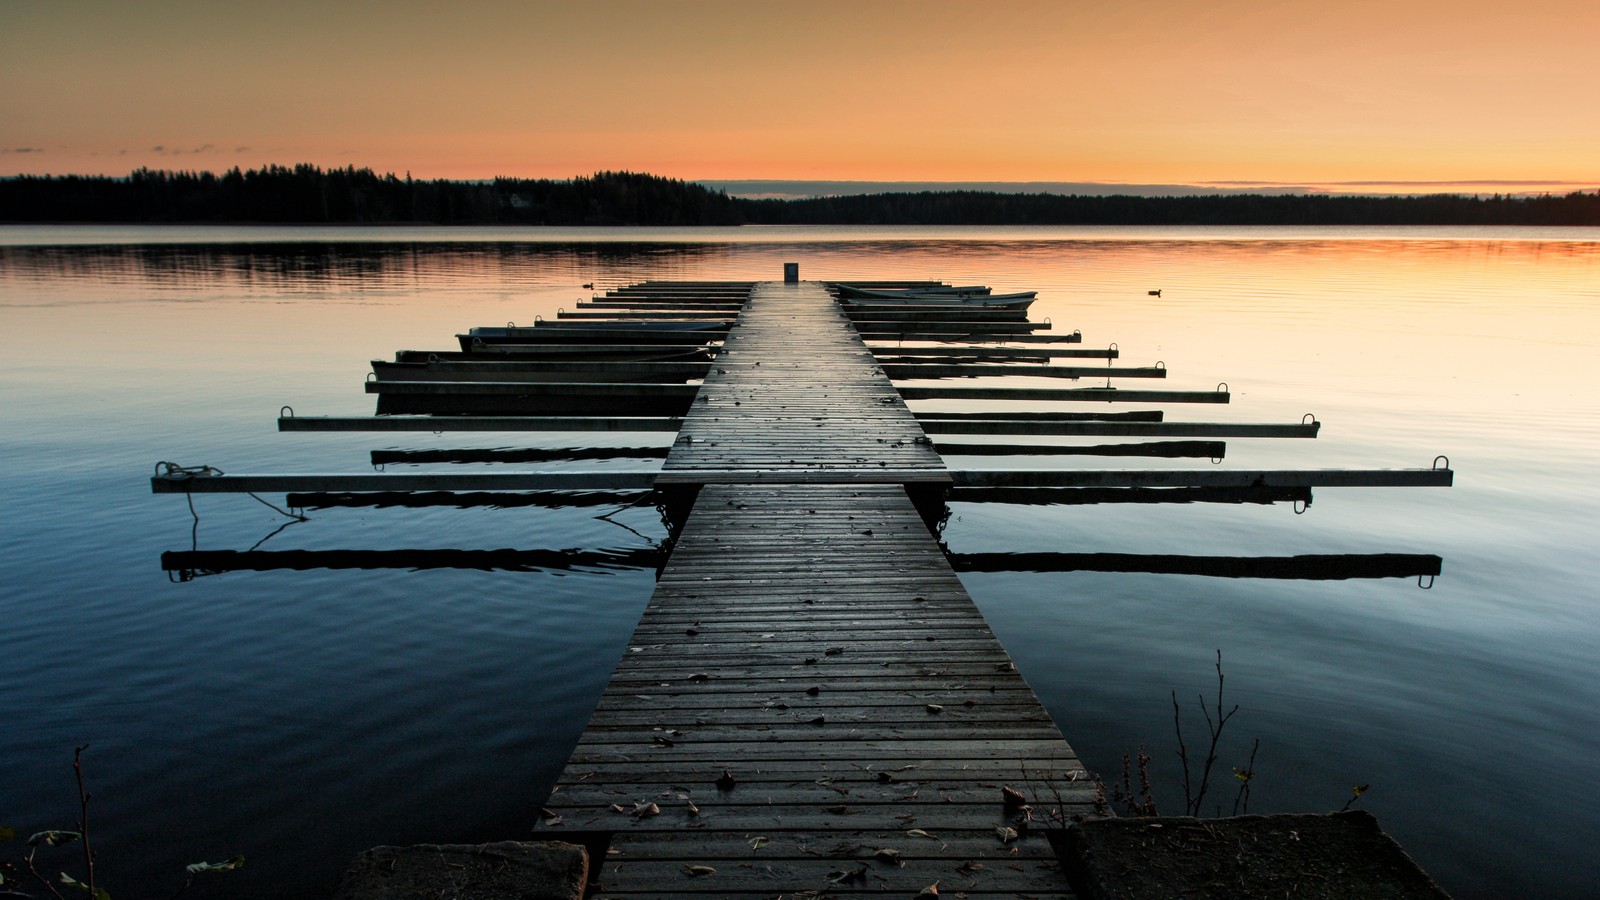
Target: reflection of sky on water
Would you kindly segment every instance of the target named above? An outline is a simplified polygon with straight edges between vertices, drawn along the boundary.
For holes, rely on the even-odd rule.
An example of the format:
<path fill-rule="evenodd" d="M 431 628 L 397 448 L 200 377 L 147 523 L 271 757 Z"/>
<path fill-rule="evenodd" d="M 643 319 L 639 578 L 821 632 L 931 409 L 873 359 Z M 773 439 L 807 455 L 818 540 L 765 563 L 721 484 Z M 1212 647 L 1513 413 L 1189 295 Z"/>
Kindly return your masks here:
<path fill-rule="evenodd" d="M 449 230 L 369 229 L 359 243 L 327 245 L 285 228 L 278 244 L 25 247 L 5 228 L 0 245 L 0 301 L 10 345 L 0 392 L 7 526 L 0 534 L 8 581 L 0 675 L 20 716 L 5 733 L 9 805 L 20 826 L 62 825 L 70 815 L 70 746 L 87 741 L 104 846 L 140 846 L 147 834 L 194 836 L 189 846 L 105 863 L 142 881 L 199 858 L 252 857 L 228 887 L 259 896 L 319 888 L 348 852 L 374 843 L 497 837 L 521 827 L 574 740 L 650 590 L 651 572 L 240 571 L 175 586 L 159 569 L 161 551 L 189 549 L 191 521 L 181 498 L 150 496 L 145 477 L 157 459 L 243 471 L 364 471 L 374 450 L 560 447 L 551 434 L 277 434 L 272 421 L 284 403 L 303 415 L 368 415 L 373 407 L 359 387 L 369 360 L 404 349 L 448 348 L 466 327 L 546 317 L 603 287 L 645 278 L 767 278 L 799 259 L 804 277 L 921 277 L 1042 291 L 1033 313 L 1099 347 L 1116 341 L 1125 365 L 1167 364 L 1166 388 L 1202 390 L 1229 383 L 1231 406 L 1167 406 L 1169 419 L 1289 423 L 1312 411 L 1325 425 L 1317 440 L 1229 440 L 1223 468 L 1419 467 L 1446 453 L 1459 474 L 1453 489 L 1320 489 L 1303 517 L 1284 505 L 955 506 L 945 536 L 955 552 L 1057 551 L 1243 555 L 1404 552 L 1442 555 L 1445 570 L 1430 592 L 1402 580 L 1303 582 L 1084 572 L 963 576 L 1002 638 L 1090 767 L 1114 771 L 1123 751 L 1145 744 L 1171 786 L 1169 689 L 1207 690 L 1213 650 L 1222 647 L 1241 741 L 1262 736 L 1258 808 L 1337 808 L 1353 782 L 1375 785 L 1361 802 L 1458 896 L 1576 893 L 1594 882 L 1582 842 L 1596 827 L 1592 745 L 1597 728 L 1594 504 L 1600 404 L 1588 376 L 1600 337 L 1600 244 L 1567 233 L 1366 231 L 1400 239 L 1352 239 L 1348 230 L 1278 240 L 1260 231 L 1000 231 L 983 240 L 887 238 L 846 229 L 806 245 L 787 232 L 738 243 L 661 244 L 657 232 L 607 232 L 612 244 L 508 244 Z M 319 509 L 261 549 L 646 549 L 662 530 L 649 507 L 599 521 L 600 509 L 352 508 Z M 201 549 L 247 549 L 283 519 L 245 497 L 199 497 Z M 1208 461 L 1062 457 L 1047 464 L 1102 468 L 1211 467 Z M 581 435 L 596 446 L 655 444 L 656 436 Z M 554 463 L 572 468 L 639 465 L 624 459 Z M 956 465 L 1006 466 L 1007 459 L 966 457 Z M 328 854 L 308 869 L 305 845 Z"/>

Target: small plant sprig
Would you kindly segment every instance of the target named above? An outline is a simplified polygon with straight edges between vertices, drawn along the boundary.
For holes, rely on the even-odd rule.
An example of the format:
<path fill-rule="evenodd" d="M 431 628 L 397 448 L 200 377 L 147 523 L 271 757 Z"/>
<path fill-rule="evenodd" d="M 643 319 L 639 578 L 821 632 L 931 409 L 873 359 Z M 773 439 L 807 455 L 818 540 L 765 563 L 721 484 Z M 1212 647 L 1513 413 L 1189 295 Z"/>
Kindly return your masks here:
<path fill-rule="evenodd" d="M 1136 756 L 1124 753 L 1121 780 L 1112 787 L 1111 799 L 1123 805 L 1130 815 L 1137 817 L 1154 817 L 1159 815 L 1153 799 L 1149 771 L 1149 764 L 1152 758 L 1141 745 Z M 1139 786 L 1138 793 L 1133 790 L 1131 769 L 1136 758 Z"/>
<path fill-rule="evenodd" d="M 48 830 L 35 833 L 26 842 L 27 851 L 20 864 L 7 860 L 0 860 L 0 898 L 27 898 L 35 896 L 20 890 L 23 875 L 35 882 L 57 900 L 67 900 L 58 887 L 38 871 L 35 859 L 40 847 L 58 847 L 81 841 L 83 850 L 83 879 L 76 878 L 64 871 L 59 874 L 59 884 L 86 892 L 92 900 L 111 900 L 110 893 L 96 882 L 95 854 L 91 840 L 89 826 L 89 803 L 91 796 L 87 789 L 83 765 L 83 755 L 90 745 L 86 744 L 75 748 L 73 765 L 79 796 L 79 814 L 76 831 Z M 186 866 L 188 879 L 174 896 L 181 895 L 191 886 L 196 876 L 204 873 L 229 871 L 242 867 L 245 858 L 241 855 L 220 863 L 201 862 Z M 13 826 L 0 826 L 0 843 L 14 840 L 17 832 Z"/>
<path fill-rule="evenodd" d="M 1255 760 L 1260 741 L 1256 738 L 1253 743 L 1249 758 L 1245 768 L 1241 769 L 1236 766 L 1233 770 L 1234 776 L 1240 783 L 1239 791 L 1235 799 L 1232 815 L 1247 814 L 1250 796 L 1250 789 L 1251 783 L 1256 774 L 1255 767 Z"/>
<path fill-rule="evenodd" d="M 1360 784 L 1352 787 L 1352 795 L 1339 810 L 1339 812 L 1348 811 L 1355 802 L 1365 793 L 1369 790 L 1371 784 Z"/>

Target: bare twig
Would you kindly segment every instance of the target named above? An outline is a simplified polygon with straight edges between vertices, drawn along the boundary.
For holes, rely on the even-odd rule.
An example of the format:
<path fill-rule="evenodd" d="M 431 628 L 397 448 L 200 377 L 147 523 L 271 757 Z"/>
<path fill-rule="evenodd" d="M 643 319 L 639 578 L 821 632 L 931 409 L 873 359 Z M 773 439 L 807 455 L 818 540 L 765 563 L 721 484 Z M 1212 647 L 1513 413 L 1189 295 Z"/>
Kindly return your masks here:
<path fill-rule="evenodd" d="M 86 744 L 75 748 L 74 767 L 80 798 L 80 818 L 78 824 L 78 829 L 81 835 L 85 865 L 86 885 L 91 898 L 96 897 L 94 855 L 91 844 L 88 812 L 90 795 L 86 790 L 81 759 L 83 753 L 90 746 Z"/>
<path fill-rule="evenodd" d="M 1185 801 L 1185 810 L 1192 810 L 1195 805 L 1191 785 L 1190 765 L 1185 741 L 1182 733 L 1180 707 L 1176 698 L 1175 690 L 1170 691 L 1174 717 L 1174 725 L 1178 746 L 1178 754 L 1182 764 Z"/>
<path fill-rule="evenodd" d="M 36 869 L 34 863 L 34 855 L 37 851 L 37 847 L 31 848 L 25 859 L 28 871 L 30 875 L 55 897 L 59 900 L 65 900 L 62 894 L 45 878 Z"/>
<path fill-rule="evenodd" d="M 1236 705 L 1224 712 L 1223 703 L 1225 678 L 1221 664 L 1221 650 L 1217 649 L 1215 667 L 1218 683 L 1214 718 L 1203 694 L 1199 696 L 1199 704 L 1207 726 L 1209 743 L 1204 761 L 1199 767 L 1199 786 L 1194 788 L 1187 748 L 1182 735 L 1180 710 L 1174 690 L 1171 695 L 1174 711 L 1174 719 L 1179 747 L 1178 753 L 1183 766 L 1186 810 L 1186 815 L 1200 816 L 1203 801 L 1210 787 L 1210 777 L 1217 758 L 1217 749 L 1221 734 L 1228 721 L 1240 708 Z"/>

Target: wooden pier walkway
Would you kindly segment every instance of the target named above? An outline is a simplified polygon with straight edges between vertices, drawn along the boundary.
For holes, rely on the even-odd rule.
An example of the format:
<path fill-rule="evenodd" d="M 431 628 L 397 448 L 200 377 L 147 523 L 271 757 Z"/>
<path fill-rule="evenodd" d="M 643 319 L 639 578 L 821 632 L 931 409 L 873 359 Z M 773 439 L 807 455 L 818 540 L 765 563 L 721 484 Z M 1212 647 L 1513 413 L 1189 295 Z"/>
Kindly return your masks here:
<path fill-rule="evenodd" d="M 940 895 L 1063 897 L 1071 894 L 1040 825 L 1094 807 L 1093 785 L 1073 752 L 984 622 L 915 508 L 905 485 L 948 483 L 943 463 L 868 349 L 821 284 L 758 284 L 686 417 L 657 484 L 698 488 L 698 497 L 628 648 L 546 805 L 543 833 L 581 835 L 608 849 L 594 861 L 595 897 L 790 897 L 850 893 L 913 897 L 936 884 Z"/>
<path fill-rule="evenodd" d="M 895 483 L 950 483 L 942 460 L 873 355 L 821 284 L 762 283 L 755 287 L 683 422 L 658 484 L 698 484 L 753 480 L 815 482 L 871 480 Z"/>

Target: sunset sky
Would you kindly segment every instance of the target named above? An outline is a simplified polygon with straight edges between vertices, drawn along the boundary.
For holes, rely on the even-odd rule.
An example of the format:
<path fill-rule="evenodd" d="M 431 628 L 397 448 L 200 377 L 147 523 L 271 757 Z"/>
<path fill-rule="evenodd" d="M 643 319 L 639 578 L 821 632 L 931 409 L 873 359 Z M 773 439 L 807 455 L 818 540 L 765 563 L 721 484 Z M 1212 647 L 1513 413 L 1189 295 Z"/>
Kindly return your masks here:
<path fill-rule="evenodd" d="M 1557 189 L 1600 186 L 1600 4 L 1592 0 L 1413 0 L 902 2 L 898 0 L 682 2 L 417 2 L 95 2 L 91 0 L 0 0 L 0 173 L 126 173 L 139 166 L 209 170 L 302 162 L 449 178 L 566 177 L 622 168 L 688 179 L 1051 181 L 1182 184 L 1424 186 L 1438 191 L 1490 182 Z"/>

